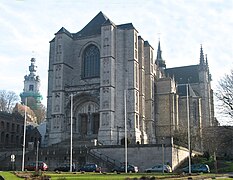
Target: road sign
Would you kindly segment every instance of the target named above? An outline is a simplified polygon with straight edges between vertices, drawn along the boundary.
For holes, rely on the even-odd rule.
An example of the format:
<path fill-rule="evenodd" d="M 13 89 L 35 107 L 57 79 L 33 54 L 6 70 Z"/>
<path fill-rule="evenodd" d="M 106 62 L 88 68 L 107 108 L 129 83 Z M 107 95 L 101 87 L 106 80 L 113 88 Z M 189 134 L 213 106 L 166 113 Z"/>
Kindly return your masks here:
<path fill-rule="evenodd" d="M 11 156 L 11 162 L 15 162 L 15 155 L 13 153 Z"/>

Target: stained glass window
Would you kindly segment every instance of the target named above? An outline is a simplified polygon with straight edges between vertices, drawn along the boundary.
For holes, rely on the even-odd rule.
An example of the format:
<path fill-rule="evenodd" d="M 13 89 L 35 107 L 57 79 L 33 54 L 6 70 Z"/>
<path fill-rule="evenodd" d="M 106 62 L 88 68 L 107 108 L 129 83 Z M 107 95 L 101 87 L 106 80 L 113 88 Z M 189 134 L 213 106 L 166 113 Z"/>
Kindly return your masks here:
<path fill-rule="evenodd" d="M 89 45 L 85 50 L 83 56 L 83 78 L 99 77 L 100 73 L 100 54 L 99 50 L 96 46 L 92 45 Z"/>

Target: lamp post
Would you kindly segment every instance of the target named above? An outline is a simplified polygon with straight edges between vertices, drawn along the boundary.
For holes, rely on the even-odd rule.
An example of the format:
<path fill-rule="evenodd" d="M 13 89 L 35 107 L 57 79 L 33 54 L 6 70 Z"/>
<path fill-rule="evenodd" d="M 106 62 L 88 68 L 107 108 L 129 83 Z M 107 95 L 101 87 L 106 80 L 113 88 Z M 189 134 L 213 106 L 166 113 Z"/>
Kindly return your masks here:
<path fill-rule="evenodd" d="M 38 163 L 39 149 L 39 141 L 37 141 L 37 145 L 36 158 L 36 171 L 38 171 Z"/>
<path fill-rule="evenodd" d="M 125 89 L 124 91 L 124 102 L 125 110 L 124 108 L 125 114 L 125 118 L 124 116 L 125 120 L 125 173 L 127 173 L 127 165 L 128 167 L 127 163 L 128 165 L 127 158 L 127 112 L 126 101 L 127 103 L 126 98 L 126 93 L 127 93 Z"/>
<path fill-rule="evenodd" d="M 189 86 L 188 88 L 189 84 L 186 84 L 186 89 L 187 97 L 186 95 L 187 99 L 186 98 L 187 102 L 187 116 L 188 130 L 188 143 L 189 157 L 188 155 L 189 159 L 188 158 L 189 162 L 189 174 L 191 174 L 191 148 L 190 143 L 191 145 L 190 138 L 190 127 L 189 112 L 189 92 L 188 94 L 189 90 Z"/>
<path fill-rule="evenodd" d="M 72 155 L 73 151 L 72 153 L 73 146 L 72 148 L 73 144 L 72 146 L 73 132 L 73 94 L 71 94 L 71 117 L 70 121 L 71 125 L 70 136 L 70 172 L 72 172 L 72 162 L 73 160 L 72 157 L 73 159 Z"/>
<path fill-rule="evenodd" d="M 164 136 L 162 139 L 162 172 L 164 175 Z"/>
<path fill-rule="evenodd" d="M 26 124 L 27 116 L 26 118 L 27 113 L 26 109 L 27 105 L 27 98 L 25 98 L 25 103 L 24 108 L 25 106 L 24 113 L 24 124 L 23 139 L 23 145 L 22 160 L 22 171 L 24 171 L 25 159 L 25 150 L 26 146 L 25 148 L 26 140 Z"/>

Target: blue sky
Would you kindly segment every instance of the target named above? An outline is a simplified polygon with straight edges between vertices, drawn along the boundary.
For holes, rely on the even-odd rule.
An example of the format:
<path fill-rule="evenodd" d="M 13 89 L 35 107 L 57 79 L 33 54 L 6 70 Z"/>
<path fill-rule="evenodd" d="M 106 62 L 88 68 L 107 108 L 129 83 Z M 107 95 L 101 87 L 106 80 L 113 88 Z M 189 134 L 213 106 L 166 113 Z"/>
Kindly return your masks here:
<path fill-rule="evenodd" d="M 47 87 L 47 78 L 49 54 L 49 41 L 53 39 L 55 33 L 63 26 L 72 33 L 78 32 L 96 15 L 101 11 L 112 21 L 116 24 L 132 23 L 144 40 L 148 40 L 151 45 L 157 50 L 158 38 L 161 42 L 162 54 L 168 68 L 180 66 L 199 64 L 200 48 L 201 43 L 203 47 L 204 53 L 208 55 L 209 66 L 212 77 L 212 87 L 214 91 L 220 79 L 225 73 L 229 73 L 233 66 L 233 0 L 129 0 L 35 0 L 31 1 L 27 0 L 0 0 L 0 89 L 10 90 L 14 91 L 18 94 L 23 91 L 23 87 L 24 75 L 29 73 L 28 69 L 31 57 L 36 57 L 37 72 L 41 80 L 41 93 L 44 97 L 43 104 L 46 105 Z M 216 115 L 221 123 L 221 118 L 217 113 Z"/>

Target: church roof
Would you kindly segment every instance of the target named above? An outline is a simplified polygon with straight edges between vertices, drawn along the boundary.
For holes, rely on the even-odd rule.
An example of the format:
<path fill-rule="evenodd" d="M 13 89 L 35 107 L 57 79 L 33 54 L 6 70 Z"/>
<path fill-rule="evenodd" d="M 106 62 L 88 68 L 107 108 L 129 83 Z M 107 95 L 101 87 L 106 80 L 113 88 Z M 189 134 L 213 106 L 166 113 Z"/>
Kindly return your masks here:
<path fill-rule="evenodd" d="M 107 20 L 103 23 L 103 26 L 111 25 L 115 26 L 115 24 L 109 19 Z"/>
<path fill-rule="evenodd" d="M 80 31 L 73 35 L 77 38 L 81 37 L 90 36 L 98 34 L 101 34 L 101 27 L 108 19 L 107 15 L 106 17 L 101 11 L 84 27 L 81 31 Z"/>
<path fill-rule="evenodd" d="M 117 28 L 125 30 L 134 29 L 136 30 L 133 25 L 132 23 L 127 23 L 125 24 L 117 25 Z"/>
<path fill-rule="evenodd" d="M 198 83 L 199 81 L 199 69 L 198 71 L 199 65 L 191 65 L 189 66 L 184 66 L 180 67 L 170 68 L 165 69 L 165 72 L 167 76 L 174 77 L 176 82 L 179 84 L 194 83 Z"/>
<path fill-rule="evenodd" d="M 71 37 L 72 38 L 73 37 L 71 33 L 63 27 L 56 33 L 55 32 L 55 36 L 56 34 L 60 34 L 64 33 Z"/>
<path fill-rule="evenodd" d="M 116 26 L 111 20 L 100 11 L 83 29 L 76 33 L 71 33 L 63 27 L 54 35 L 59 34 L 60 34 L 64 33 L 70 37 L 74 39 L 76 39 L 83 38 L 89 36 L 97 35 L 101 34 L 101 27 L 107 25 L 112 25 L 117 27 L 117 28 L 125 30 L 134 29 L 137 31 L 134 27 L 132 23 L 128 23 L 119 25 Z M 54 39 L 50 41 L 51 42 L 55 41 L 54 40 Z"/>

